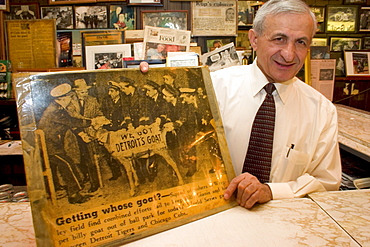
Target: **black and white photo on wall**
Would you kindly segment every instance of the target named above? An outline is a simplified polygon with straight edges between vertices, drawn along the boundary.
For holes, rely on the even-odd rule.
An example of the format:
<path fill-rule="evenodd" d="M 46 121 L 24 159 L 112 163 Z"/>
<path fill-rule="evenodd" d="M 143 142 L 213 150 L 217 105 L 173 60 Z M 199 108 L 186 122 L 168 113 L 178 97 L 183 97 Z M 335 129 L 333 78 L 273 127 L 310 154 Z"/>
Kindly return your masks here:
<path fill-rule="evenodd" d="M 73 29 L 73 13 L 72 6 L 52 6 L 48 7 L 41 7 L 41 18 L 44 19 L 55 19 L 56 21 L 56 26 L 58 30 L 69 29 Z"/>
<path fill-rule="evenodd" d="M 346 37 L 331 37 L 330 40 L 330 51 L 336 51 L 353 50 L 357 50 L 361 49 L 362 39 L 362 37 L 350 37 L 352 38 Z"/>
<path fill-rule="evenodd" d="M 74 7 L 75 17 L 75 28 L 78 29 L 91 29 L 106 28 L 108 27 L 107 14 L 107 6 L 102 5 L 99 5 L 95 6 L 76 6 Z"/>
<path fill-rule="evenodd" d="M 39 17 L 39 4 L 37 3 L 29 3 L 19 4 L 11 3 L 9 9 L 10 7 L 9 13 L 6 13 L 6 19 L 9 20 L 27 20 L 38 19 Z"/>
<path fill-rule="evenodd" d="M 370 7 L 361 7 L 360 12 L 360 16 L 359 31 L 370 31 Z"/>
<path fill-rule="evenodd" d="M 358 21 L 358 5 L 327 5 L 326 14 L 326 32 L 345 33 L 353 33 L 357 31 Z"/>

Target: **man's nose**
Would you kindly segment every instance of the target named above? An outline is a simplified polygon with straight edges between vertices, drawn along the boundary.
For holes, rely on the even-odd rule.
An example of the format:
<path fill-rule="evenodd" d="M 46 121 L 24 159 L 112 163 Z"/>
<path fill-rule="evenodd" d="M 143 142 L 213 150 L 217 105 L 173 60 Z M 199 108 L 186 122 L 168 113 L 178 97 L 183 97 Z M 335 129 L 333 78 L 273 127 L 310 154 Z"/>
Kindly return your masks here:
<path fill-rule="evenodd" d="M 282 57 L 284 58 L 285 62 L 290 63 L 288 62 L 293 62 L 295 57 L 296 51 L 295 43 L 291 42 L 289 42 L 282 48 L 281 53 Z"/>

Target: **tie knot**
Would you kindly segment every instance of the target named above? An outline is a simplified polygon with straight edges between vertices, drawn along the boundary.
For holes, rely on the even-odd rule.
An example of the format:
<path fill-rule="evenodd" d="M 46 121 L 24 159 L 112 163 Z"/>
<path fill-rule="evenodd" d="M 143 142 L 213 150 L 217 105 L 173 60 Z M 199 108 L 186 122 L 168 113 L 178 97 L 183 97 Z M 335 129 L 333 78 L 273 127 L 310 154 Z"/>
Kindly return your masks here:
<path fill-rule="evenodd" d="M 264 88 L 267 93 L 267 94 L 271 95 L 274 91 L 276 89 L 273 83 L 269 83 L 267 84 L 266 84 Z"/>

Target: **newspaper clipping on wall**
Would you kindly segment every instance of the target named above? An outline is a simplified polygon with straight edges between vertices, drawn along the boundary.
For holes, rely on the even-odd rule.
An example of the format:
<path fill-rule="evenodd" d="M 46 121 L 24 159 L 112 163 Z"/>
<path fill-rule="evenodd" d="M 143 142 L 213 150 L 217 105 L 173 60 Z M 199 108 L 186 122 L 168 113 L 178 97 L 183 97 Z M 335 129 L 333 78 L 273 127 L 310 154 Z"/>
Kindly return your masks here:
<path fill-rule="evenodd" d="M 208 67 L 210 71 L 215 71 L 224 68 L 240 64 L 239 56 L 238 56 L 234 43 L 230 43 L 226 45 L 204 54 L 200 57 L 202 64 Z"/>
<path fill-rule="evenodd" d="M 56 28 L 55 20 L 5 20 L 7 39 L 9 60 L 11 60 L 14 69 L 27 69 L 50 68 L 55 68 L 57 63 L 56 54 Z"/>
<path fill-rule="evenodd" d="M 311 62 L 311 86 L 320 92 L 327 98 L 331 101 L 333 100 L 334 84 L 335 78 L 336 60 L 334 59 L 312 59 Z"/>
<path fill-rule="evenodd" d="M 14 78 L 28 188 L 34 222 L 35 233 L 38 246 L 110 246 L 127 243 L 201 218 L 235 206 L 235 199 L 225 200 L 223 194 L 231 179 L 235 176 L 229 155 L 220 116 L 211 81 L 209 70 L 203 67 L 183 67 L 179 68 L 153 68 L 146 74 L 137 69 L 128 69 L 60 72 L 37 74 L 15 73 Z"/>
<path fill-rule="evenodd" d="M 215 0 L 200 1 L 192 2 L 192 36 L 237 36 L 237 1 L 233 0 L 225 0 L 221 1 Z"/>
<path fill-rule="evenodd" d="M 190 40 L 191 32 L 184 30 L 179 30 L 167 28 L 161 28 L 157 27 L 145 26 L 144 31 L 144 59 L 166 59 L 167 55 L 167 52 L 182 52 L 180 51 L 188 52 L 190 48 Z"/>

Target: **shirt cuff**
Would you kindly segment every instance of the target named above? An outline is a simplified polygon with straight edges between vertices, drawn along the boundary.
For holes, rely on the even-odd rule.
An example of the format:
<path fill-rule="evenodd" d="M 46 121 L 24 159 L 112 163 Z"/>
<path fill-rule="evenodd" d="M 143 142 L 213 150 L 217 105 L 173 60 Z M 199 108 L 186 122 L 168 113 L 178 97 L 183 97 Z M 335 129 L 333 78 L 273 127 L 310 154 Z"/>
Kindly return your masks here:
<path fill-rule="evenodd" d="M 273 200 L 282 199 L 290 199 L 294 198 L 294 195 L 290 186 L 286 183 L 268 183 L 266 184 L 270 187 L 272 194 Z"/>

